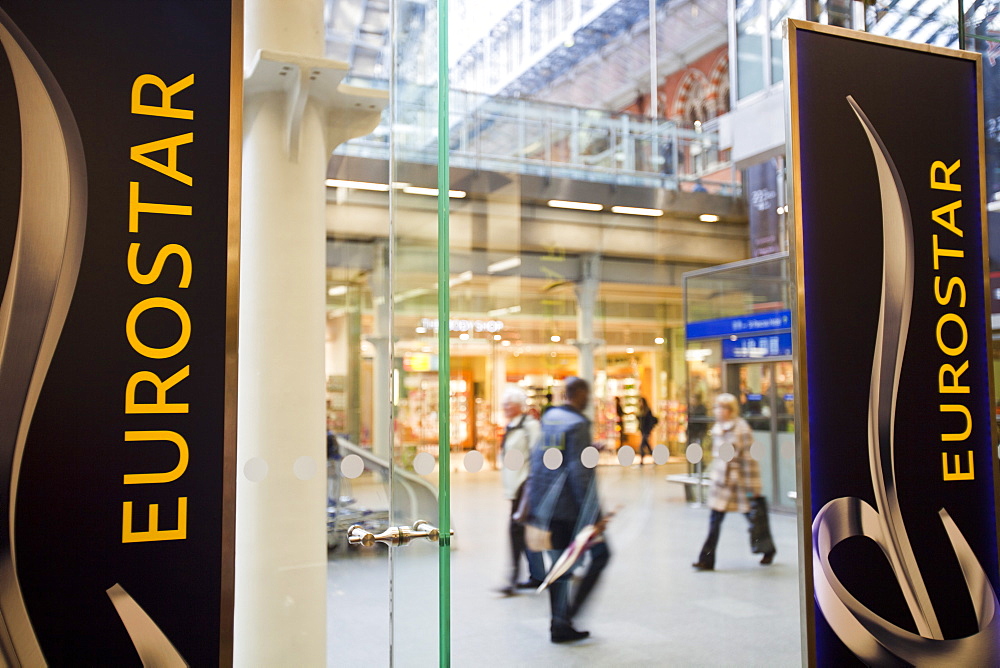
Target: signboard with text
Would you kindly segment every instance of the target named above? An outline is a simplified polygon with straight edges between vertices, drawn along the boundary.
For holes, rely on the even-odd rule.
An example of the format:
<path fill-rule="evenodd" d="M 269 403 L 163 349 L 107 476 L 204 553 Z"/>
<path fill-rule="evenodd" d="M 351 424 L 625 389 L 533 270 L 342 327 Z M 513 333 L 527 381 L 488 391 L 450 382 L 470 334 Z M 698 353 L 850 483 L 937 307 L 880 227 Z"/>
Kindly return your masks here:
<path fill-rule="evenodd" d="M 979 54 L 927 47 L 799 21 L 789 21 L 788 45 L 798 302 L 796 343 L 802 473 L 799 490 L 808 540 L 806 571 L 810 664 L 824 666 L 871 665 L 997 665 L 1000 661 L 1000 618 L 996 499 L 997 453 L 995 447 L 986 287 L 981 62 Z"/>
<path fill-rule="evenodd" d="M 0 0 L 0 417 L 0 663 L 8 665 L 224 665 L 232 661 L 233 520 L 235 428 L 235 348 L 242 60 L 240 0 L 161 0 L 125 1 Z"/>
<path fill-rule="evenodd" d="M 778 333 L 756 336 L 744 336 L 740 337 L 734 336 L 722 340 L 722 360 L 760 360 L 768 358 L 785 357 L 792 357 L 792 336 L 790 332 L 780 332 Z"/>
<path fill-rule="evenodd" d="M 781 310 L 757 313 L 724 318 L 689 322 L 686 326 L 686 339 L 695 339 L 727 337 L 733 335 L 741 335 L 771 331 L 790 330 L 792 323 L 791 310 Z"/>

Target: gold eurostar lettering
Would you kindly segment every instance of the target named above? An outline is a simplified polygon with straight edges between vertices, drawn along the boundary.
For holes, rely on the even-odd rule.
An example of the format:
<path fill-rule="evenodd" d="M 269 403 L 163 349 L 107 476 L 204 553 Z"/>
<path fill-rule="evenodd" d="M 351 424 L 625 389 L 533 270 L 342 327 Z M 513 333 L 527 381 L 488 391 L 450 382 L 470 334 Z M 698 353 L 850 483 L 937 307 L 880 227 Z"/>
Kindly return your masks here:
<path fill-rule="evenodd" d="M 968 327 L 962 313 L 966 307 L 967 289 L 961 277 L 956 275 L 947 276 L 935 275 L 934 280 L 934 296 L 937 304 L 950 309 L 938 318 L 935 329 L 935 339 L 940 351 L 951 358 L 961 358 L 940 365 L 938 375 L 939 410 L 941 415 L 954 414 L 949 419 L 950 429 L 940 434 L 941 445 L 950 449 L 941 451 L 942 481 L 974 480 L 973 451 L 966 448 L 973 431 L 973 421 L 969 408 L 958 401 L 957 395 L 970 394 L 970 388 L 960 378 L 969 368 L 968 359 L 961 359 L 966 353 L 969 337 Z M 964 249 L 954 247 L 965 235 L 956 216 L 962 205 L 961 198 L 933 209 L 930 219 L 946 231 L 932 235 L 933 270 L 944 273 L 953 266 L 946 258 L 964 259 Z M 957 159 L 949 166 L 943 161 L 933 161 L 930 170 L 930 186 L 932 190 L 962 193 L 962 184 L 951 180 L 962 164 Z M 960 449 L 965 446 L 964 452 L 956 452 L 950 448 Z M 966 455 L 966 466 L 962 462 L 962 454 Z"/>
<path fill-rule="evenodd" d="M 183 353 L 190 341 L 193 326 L 187 310 L 178 300 L 153 295 L 135 304 L 125 319 L 126 338 L 134 351 L 147 360 L 173 360 Z M 191 365 L 180 363 L 165 374 L 146 369 L 134 371 L 125 384 L 125 414 L 175 415 L 189 413 L 189 404 L 177 400 L 178 388 L 191 374 Z M 152 286 L 181 271 L 172 283 L 183 290 L 191 286 L 193 262 L 189 251 L 182 244 L 170 243 L 147 251 L 139 240 L 130 244 L 126 259 L 129 276 L 137 285 Z M 175 528 L 160 528 L 159 503 L 149 503 L 138 519 L 133 500 L 122 503 L 122 543 L 148 542 L 187 539 L 188 498 L 170 493 L 166 487 L 161 501 L 176 508 Z M 180 93 L 194 85 L 194 74 L 170 85 L 151 73 L 136 77 L 131 90 L 132 115 L 176 119 L 182 122 L 194 119 L 194 110 L 181 108 Z M 132 146 L 129 157 L 134 162 L 152 171 L 147 175 L 154 179 L 165 177 L 189 187 L 194 185 L 194 179 L 182 170 L 184 147 L 193 144 L 195 137 L 190 131 Z M 188 443 L 181 434 L 170 429 L 154 430 L 127 430 L 123 442 L 158 448 L 171 443 L 177 451 L 171 471 L 131 472 L 123 475 L 123 485 L 168 485 L 184 476 L 189 462 Z M 180 202 L 147 202 L 140 199 L 140 181 L 130 181 L 128 227 L 130 234 L 139 234 L 148 216 L 157 214 L 156 222 L 163 222 L 162 216 L 193 216 L 193 206 Z M 165 346 L 152 345 L 141 338 L 139 323 L 146 313 L 167 311 L 179 322 L 180 330 L 176 340 Z M 141 400 L 136 396 L 141 392 L 153 397 L 152 401 Z"/>

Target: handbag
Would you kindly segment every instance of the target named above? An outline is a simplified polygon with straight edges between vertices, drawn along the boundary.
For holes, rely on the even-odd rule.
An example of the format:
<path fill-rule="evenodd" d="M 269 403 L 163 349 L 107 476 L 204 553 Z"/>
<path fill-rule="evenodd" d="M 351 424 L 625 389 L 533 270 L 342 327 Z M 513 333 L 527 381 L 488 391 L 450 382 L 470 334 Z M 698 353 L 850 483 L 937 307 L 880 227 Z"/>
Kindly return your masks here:
<path fill-rule="evenodd" d="M 552 542 L 551 530 L 547 528 L 543 528 L 530 524 L 526 524 L 524 536 L 527 549 L 534 552 L 539 552 L 553 549 Z"/>
<path fill-rule="evenodd" d="M 748 514 L 750 521 L 750 541 L 752 554 L 765 554 L 774 553 L 776 550 L 770 530 L 766 497 L 758 496 L 751 499 L 751 507 Z"/>
<path fill-rule="evenodd" d="M 515 514 L 519 521 L 523 522 L 525 531 L 524 536 L 527 549 L 534 552 L 540 552 L 554 549 L 552 541 L 552 533 L 549 525 L 554 505 L 561 491 L 565 481 L 565 471 L 547 491 L 537 511 L 533 513 L 529 502 L 530 492 L 530 486 L 534 483 L 530 475 L 526 482 L 518 508 Z M 540 527 L 539 522 L 545 525 Z M 532 521 L 527 521 L 530 516 Z"/>

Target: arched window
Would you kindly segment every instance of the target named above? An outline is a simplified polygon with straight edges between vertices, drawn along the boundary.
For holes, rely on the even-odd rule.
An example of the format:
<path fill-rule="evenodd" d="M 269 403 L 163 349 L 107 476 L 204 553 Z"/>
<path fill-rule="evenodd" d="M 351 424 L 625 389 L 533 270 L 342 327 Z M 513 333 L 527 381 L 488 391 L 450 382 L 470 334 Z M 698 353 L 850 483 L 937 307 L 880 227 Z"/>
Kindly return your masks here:
<path fill-rule="evenodd" d="M 709 81 L 705 74 L 695 68 L 688 68 L 685 72 L 679 86 L 671 109 L 670 118 L 681 121 L 686 124 L 692 124 L 696 121 L 706 121 L 716 115 L 713 102 L 710 98 L 711 88 Z"/>
<path fill-rule="evenodd" d="M 723 51 L 716 60 L 712 68 L 709 80 L 714 109 L 713 117 L 727 113 L 730 109 L 729 57 L 727 52 Z"/>

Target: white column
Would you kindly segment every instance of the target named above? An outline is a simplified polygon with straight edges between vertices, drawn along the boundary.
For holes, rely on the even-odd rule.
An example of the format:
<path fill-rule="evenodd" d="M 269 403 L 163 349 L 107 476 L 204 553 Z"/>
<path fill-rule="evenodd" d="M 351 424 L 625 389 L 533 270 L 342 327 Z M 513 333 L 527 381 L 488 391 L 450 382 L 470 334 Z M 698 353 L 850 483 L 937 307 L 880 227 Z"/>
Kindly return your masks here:
<path fill-rule="evenodd" d="M 600 254 L 593 253 L 580 256 L 581 276 L 575 287 L 577 302 L 577 339 L 572 342 L 579 352 L 578 376 L 589 383 L 592 389 L 595 379 L 594 355 L 596 348 L 605 342 L 594 337 L 594 317 L 600 281 L 599 271 L 600 265 Z M 587 409 L 587 415 L 593 417 L 593 408 L 590 404 Z"/>
<path fill-rule="evenodd" d="M 265 49 L 322 58 L 324 54 L 324 43 L 323 0 L 244 0 L 244 61 L 245 69 L 249 72 L 251 62 L 259 50 Z"/>
<path fill-rule="evenodd" d="M 245 0 L 245 88 L 241 260 L 235 592 L 235 666 L 295 665 L 318 666 L 326 663 L 326 496 L 324 345 L 325 315 L 325 178 L 330 151 L 330 107 L 347 66 L 323 60 L 323 0 Z"/>

